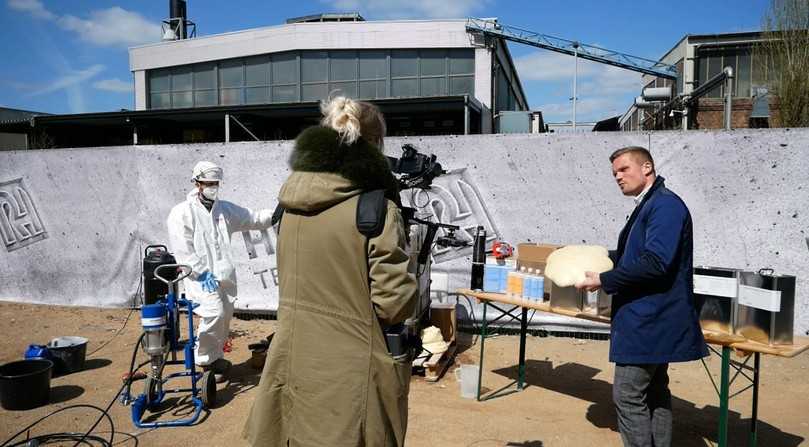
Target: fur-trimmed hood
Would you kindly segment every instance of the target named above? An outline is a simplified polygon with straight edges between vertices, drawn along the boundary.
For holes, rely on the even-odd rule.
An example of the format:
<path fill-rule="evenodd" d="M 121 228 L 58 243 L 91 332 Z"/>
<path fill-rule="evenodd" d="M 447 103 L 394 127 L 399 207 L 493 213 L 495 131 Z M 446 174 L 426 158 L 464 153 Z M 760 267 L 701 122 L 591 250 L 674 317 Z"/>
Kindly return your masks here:
<path fill-rule="evenodd" d="M 315 126 L 304 130 L 296 139 L 294 148 L 289 160 L 289 164 L 293 172 L 284 184 L 279 195 L 279 200 L 285 208 L 311 212 L 315 212 L 332 206 L 362 192 L 380 189 L 386 190 L 386 197 L 398 204 L 399 200 L 398 186 L 384 155 L 378 148 L 361 139 L 350 145 L 342 144 L 338 133 L 330 128 Z"/>

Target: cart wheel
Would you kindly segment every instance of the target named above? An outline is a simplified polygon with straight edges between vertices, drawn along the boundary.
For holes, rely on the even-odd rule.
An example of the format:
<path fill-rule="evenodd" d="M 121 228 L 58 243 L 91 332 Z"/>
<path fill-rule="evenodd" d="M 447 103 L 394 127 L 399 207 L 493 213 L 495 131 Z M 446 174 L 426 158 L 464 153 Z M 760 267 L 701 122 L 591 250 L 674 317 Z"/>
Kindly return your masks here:
<path fill-rule="evenodd" d="M 201 388 L 201 399 L 205 408 L 208 409 L 213 408 L 216 404 L 216 393 L 217 395 L 216 380 L 213 371 L 206 371 L 201 378 L 202 385 Z"/>
<path fill-rule="evenodd" d="M 145 388 L 146 402 L 147 406 L 157 403 L 159 397 L 158 393 L 157 386 L 158 381 L 151 377 L 147 377 L 145 381 Z"/>

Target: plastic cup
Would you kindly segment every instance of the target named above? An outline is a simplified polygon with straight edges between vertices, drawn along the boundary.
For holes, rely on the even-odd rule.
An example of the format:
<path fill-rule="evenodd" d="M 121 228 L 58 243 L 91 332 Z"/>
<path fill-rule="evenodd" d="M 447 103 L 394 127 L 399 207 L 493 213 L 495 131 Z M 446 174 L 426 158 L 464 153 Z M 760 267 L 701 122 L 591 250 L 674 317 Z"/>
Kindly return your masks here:
<path fill-rule="evenodd" d="M 462 365 L 454 371 L 456 378 L 460 383 L 460 391 L 461 397 L 472 399 L 477 397 L 477 387 L 479 372 L 479 365 L 473 365 Z"/>

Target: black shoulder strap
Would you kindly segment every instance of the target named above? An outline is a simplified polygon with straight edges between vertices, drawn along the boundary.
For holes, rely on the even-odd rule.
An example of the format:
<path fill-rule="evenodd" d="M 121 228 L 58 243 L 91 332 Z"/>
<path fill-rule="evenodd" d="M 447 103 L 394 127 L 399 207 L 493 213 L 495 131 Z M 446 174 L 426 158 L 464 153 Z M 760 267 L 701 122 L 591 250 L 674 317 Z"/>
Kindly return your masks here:
<path fill-rule="evenodd" d="M 276 234 L 279 230 L 279 226 L 285 210 L 281 203 L 279 202 L 274 211 L 271 217 L 271 226 L 276 229 Z"/>
<path fill-rule="evenodd" d="M 356 225 L 359 232 L 369 238 L 377 236 L 381 233 L 384 227 L 386 218 L 386 204 L 385 191 L 381 189 L 377 190 L 363 192 L 359 197 L 357 206 L 356 219 Z M 280 202 L 275 209 L 271 218 L 271 225 L 276 228 L 276 233 L 280 233 L 280 224 L 285 210 Z"/>
<path fill-rule="evenodd" d="M 385 225 L 386 213 L 386 204 L 385 191 L 382 189 L 363 192 L 360 196 L 357 204 L 356 221 L 357 228 L 359 232 L 369 238 L 377 236 L 381 233 Z"/>

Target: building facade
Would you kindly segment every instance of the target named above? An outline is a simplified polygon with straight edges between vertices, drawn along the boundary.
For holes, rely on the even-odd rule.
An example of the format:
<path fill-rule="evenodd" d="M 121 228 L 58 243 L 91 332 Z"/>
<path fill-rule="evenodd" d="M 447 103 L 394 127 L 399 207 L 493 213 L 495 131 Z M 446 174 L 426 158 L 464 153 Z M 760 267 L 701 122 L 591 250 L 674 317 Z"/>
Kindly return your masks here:
<path fill-rule="evenodd" d="M 497 132 L 495 115 L 502 110 L 528 110 L 527 101 L 505 42 L 476 36 L 466 31 L 466 20 L 350 21 L 323 21 L 316 15 L 281 25 L 188 39 L 175 40 L 130 48 L 130 67 L 134 76 L 136 110 L 201 109 L 220 106 L 315 103 L 337 94 L 370 101 L 384 100 L 388 102 L 418 98 L 466 97 L 476 106 L 467 112 L 389 117 L 389 128 L 393 134 Z M 458 121 L 466 119 L 472 121 L 461 126 Z"/>
<path fill-rule="evenodd" d="M 40 116 L 0 124 L 0 133 L 24 134 L 33 148 L 118 146 L 132 144 L 164 144 L 292 139 L 303 129 L 320 122 L 319 102 L 337 94 L 374 102 L 385 115 L 389 135 L 436 135 L 498 132 L 499 111 L 528 111 L 527 100 L 505 41 L 486 37 L 466 30 L 466 20 L 365 21 L 357 14 L 326 14 L 287 20 L 286 24 L 208 36 L 176 39 L 129 49 L 130 68 L 133 74 L 135 110 L 80 114 Z M 165 22 L 177 26 L 176 19 Z"/>
<path fill-rule="evenodd" d="M 732 67 L 734 74 L 732 89 L 732 114 L 731 125 L 735 128 L 746 128 L 761 125 L 778 126 L 778 108 L 777 99 L 773 97 L 763 98 L 769 109 L 769 119 L 751 119 L 754 101 L 758 98 L 759 88 L 766 88 L 772 68 L 756 50 L 756 46 L 765 37 L 758 32 L 701 35 L 686 35 L 659 60 L 677 67 L 678 79 L 672 80 L 643 75 L 643 87 L 671 87 L 673 97 L 690 93 L 727 67 Z M 675 108 L 667 107 L 643 108 L 633 104 L 621 118 L 620 123 L 622 130 L 644 130 L 682 128 L 683 113 Z M 724 85 L 717 85 L 691 107 L 687 117 L 689 129 L 707 129 L 722 128 L 724 120 Z"/>

